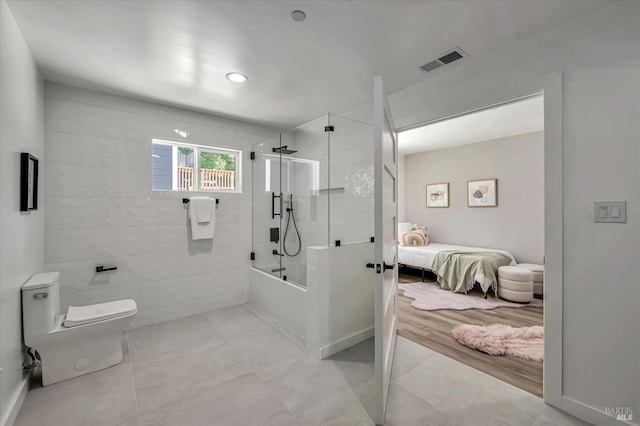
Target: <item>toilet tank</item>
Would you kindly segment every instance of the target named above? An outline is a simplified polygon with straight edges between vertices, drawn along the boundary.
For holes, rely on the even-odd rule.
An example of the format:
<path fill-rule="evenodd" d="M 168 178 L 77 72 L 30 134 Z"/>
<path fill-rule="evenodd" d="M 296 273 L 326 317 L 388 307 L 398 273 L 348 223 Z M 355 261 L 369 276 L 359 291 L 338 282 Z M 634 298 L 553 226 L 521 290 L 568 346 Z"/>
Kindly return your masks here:
<path fill-rule="evenodd" d="M 54 329 L 56 321 L 60 313 L 59 280 L 59 272 L 48 272 L 34 275 L 22 288 L 22 305 L 24 340 L 26 345 L 30 346 L 30 340 L 35 337 L 49 333 Z"/>

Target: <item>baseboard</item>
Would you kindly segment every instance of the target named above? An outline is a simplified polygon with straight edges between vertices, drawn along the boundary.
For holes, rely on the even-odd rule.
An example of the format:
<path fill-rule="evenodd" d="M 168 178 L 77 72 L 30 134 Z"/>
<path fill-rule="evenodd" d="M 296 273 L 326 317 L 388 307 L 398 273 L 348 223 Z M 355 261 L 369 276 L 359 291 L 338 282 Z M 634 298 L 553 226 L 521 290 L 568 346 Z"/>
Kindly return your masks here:
<path fill-rule="evenodd" d="M 603 411 L 575 400 L 564 395 L 562 398 L 562 410 L 577 418 L 592 424 L 602 426 L 620 426 L 622 425 L 637 426 L 637 417 L 638 413 L 632 413 L 635 415 L 633 421 L 618 420 L 614 417 L 608 415 Z"/>
<path fill-rule="evenodd" d="M 361 331 L 353 334 L 342 339 L 320 348 L 320 359 L 325 359 L 342 351 L 345 349 L 362 342 L 374 336 L 374 327 L 372 326 Z"/>
<path fill-rule="evenodd" d="M 12 426 L 15 421 L 25 399 L 29 388 L 29 377 L 26 377 L 18 386 L 18 387 L 14 393 L 14 396 L 10 402 L 8 408 L 5 413 L 3 417 L 0 421 L 0 426 Z"/>

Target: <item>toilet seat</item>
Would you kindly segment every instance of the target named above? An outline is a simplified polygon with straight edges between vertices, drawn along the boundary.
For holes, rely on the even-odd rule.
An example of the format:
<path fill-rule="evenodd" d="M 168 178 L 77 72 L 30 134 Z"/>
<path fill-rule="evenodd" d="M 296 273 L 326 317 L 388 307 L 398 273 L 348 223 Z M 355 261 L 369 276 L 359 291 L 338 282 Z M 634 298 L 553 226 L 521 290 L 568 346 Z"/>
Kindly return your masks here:
<path fill-rule="evenodd" d="M 70 306 L 67 313 L 63 326 L 68 328 L 113 319 L 137 313 L 137 309 L 136 302 L 131 299 L 125 299 L 116 301 L 78 307 Z"/>

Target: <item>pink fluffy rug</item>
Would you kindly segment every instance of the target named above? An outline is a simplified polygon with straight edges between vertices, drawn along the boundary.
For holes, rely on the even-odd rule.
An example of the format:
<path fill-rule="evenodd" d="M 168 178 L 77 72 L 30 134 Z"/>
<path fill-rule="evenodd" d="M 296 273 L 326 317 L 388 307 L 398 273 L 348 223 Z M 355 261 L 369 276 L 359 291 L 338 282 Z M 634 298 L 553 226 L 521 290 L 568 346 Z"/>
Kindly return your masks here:
<path fill-rule="evenodd" d="M 496 324 L 488 326 L 483 326 L 463 324 L 456 327 L 452 330 L 452 334 L 457 341 L 463 345 L 486 353 L 490 355 L 509 355 L 523 359 L 543 362 L 543 341 L 544 335 L 542 326 L 522 327 L 518 328 L 502 324 Z"/>

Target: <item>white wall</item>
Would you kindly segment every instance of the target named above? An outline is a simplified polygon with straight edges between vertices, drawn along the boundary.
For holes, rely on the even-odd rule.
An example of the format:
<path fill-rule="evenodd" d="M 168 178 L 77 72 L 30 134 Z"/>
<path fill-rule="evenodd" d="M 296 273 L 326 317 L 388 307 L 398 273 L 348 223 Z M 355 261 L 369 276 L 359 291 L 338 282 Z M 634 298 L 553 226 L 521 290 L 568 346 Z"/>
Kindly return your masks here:
<path fill-rule="evenodd" d="M 271 136 L 276 131 L 264 127 L 199 113 L 46 82 L 45 91 L 46 198 L 47 212 L 45 226 L 45 270 L 61 272 L 61 297 L 63 306 L 89 304 L 131 297 L 137 302 L 139 311 L 133 323 L 137 326 L 174 319 L 247 301 L 251 244 L 251 163 L 249 155 L 251 145 Z M 151 190 L 151 142 L 153 138 L 239 149 L 243 151 L 242 194 L 206 193 L 221 199 L 216 216 L 214 240 L 192 241 L 188 235 L 186 208 L 180 199 L 190 193 Z M 95 274 L 95 265 L 117 265 L 117 272 Z M 185 140 L 178 136 L 176 129 L 190 133 Z"/>
<path fill-rule="evenodd" d="M 640 284 L 640 220 L 639 164 L 640 70 L 640 1 L 620 1 L 511 48 L 486 57 L 471 59 L 464 65 L 394 94 L 389 98 L 397 126 L 405 126 L 435 119 L 539 90 L 544 86 L 545 74 L 557 70 L 564 70 L 563 100 L 563 178 L 562 182 L 564 223 L 563 302 L 563 403 L 577 402 L 571 410 L 600 424 L 612 421 L 589 409 L 604 412 L 607 407 L 633 407 L 635 425 L 640 415 Z M 628 200 L 628 224 L 594 224 L 593 219 L 593 200 Z"/>
<path fill-rule="evenodd" d="M 23 357 L 21 327 L 21 303 L 20 288 L 32 275 L 43 271 L 44 231 L 43 181 L 42 174 L 44 167 L 43 108 L 42 80 L 35 63 L 6 3 L 2 0 L 0 6 L 0 191 L 0 366 L 3 370 L 0 382 L 0 424 L 11 420 L 7 418 L 25 382 L 22 373 Z M 20 152 L 28 152 L 40 159 L 38 210 L 31 212 L 20 212 Z"/>
<path fill-rule="evenodd" d="M 398 155 L 398 198 L 397 202 L 398 214 L 398 222 L 407 222 L 407 211 L 406 206 L 407 202 L 406 195 L 406 155 Z"/>
<path fill-rule="evenodd" d="M 435 242 L 504 249 L 512 253 L 518 262 L 542 263 L 544 254 L 544 146 L 543 131 L 410 155 L 406 155 L 406 221 L 428 226 L 430 239 Z M 498 181 L 498 208 L 468 208 L 467 203 L 467 181 L 496 177 Z M 449 182 L 450 208 L 426 208 L 426 184 Z"/>
<path fill-rule="evenodd" d="M 307 295 L 306 299 L 307 323 L 307 347 L 310 352 L 322 359 L 326 358 L 373 336 L 374 332 L 374 305 L 375 297 L 372 271 L 359 265 L 364 265 L 374 257 L 374 244 L 370 243 L 347 244 L 339 247 L 309 247 L 307 251 Z"/>

